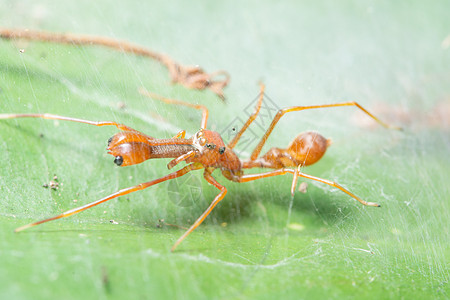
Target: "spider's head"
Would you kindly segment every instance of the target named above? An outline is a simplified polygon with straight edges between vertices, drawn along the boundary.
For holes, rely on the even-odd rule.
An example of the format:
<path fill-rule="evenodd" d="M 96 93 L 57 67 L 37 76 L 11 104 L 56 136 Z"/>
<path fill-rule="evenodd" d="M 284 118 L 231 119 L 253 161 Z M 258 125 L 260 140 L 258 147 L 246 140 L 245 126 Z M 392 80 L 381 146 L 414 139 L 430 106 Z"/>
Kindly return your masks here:
<path fill-rule="evenodd" d="M 224 153 L 225 149 L 225 145 L 222 139 L 218 133 L 210 130 L 201 129 L 192 137 L 192 143 L 200 155 L 211 157 L 209 158 L 217 160 L 218 157 Z"/>
<path fill-rule="evenodd" d="M 213 167 L 218 167 L 228 169 L 240 169 L 240 161 L 232 150 L 227 148 L 224 143 L 219 133 L 209 130 L 201 129 L 194 135 L 193 140 L 193 146 L 197 149 L 198 153 L 192 160 L 198 162 L 202 163 L 206 167 L 210 166 Z"/>

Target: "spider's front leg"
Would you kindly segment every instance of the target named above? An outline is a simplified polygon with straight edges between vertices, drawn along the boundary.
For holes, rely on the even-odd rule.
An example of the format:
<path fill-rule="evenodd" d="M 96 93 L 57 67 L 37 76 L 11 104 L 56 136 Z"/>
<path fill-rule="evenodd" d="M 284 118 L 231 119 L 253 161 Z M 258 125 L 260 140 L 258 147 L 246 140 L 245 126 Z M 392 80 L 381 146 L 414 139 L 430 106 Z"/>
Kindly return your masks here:
<path fill-rule="evenodd" d="M 137 131 L 132 128 L 122 124 L 110 121 L 92 121 L 81 119 L 50 114 L 46 113 L 42 114 L 26 113 L 21 114 L 0 114 L 0 119 L 4 119 L 27 118 L 39 118 L 51 120 L 58 120 L 69 121 L 87 124 L 101 127 L 102 126 L 116 126 L 119 130 L 126 131 Z"/>

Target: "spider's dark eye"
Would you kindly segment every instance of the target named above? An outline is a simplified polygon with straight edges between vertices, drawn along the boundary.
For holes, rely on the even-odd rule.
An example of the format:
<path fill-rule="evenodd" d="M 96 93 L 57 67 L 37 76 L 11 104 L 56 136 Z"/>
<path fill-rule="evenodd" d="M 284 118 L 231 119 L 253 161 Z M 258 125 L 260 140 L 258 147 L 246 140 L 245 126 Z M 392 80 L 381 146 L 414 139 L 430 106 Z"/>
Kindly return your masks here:
<path fill-rule="evenodd" d="M 123 161 L 123 157 L 121 156 L 116 156 L 114 160 L 114 163 L 119 166 L 122 165 Z"/>
<path fill-rule="evenodd" d="M 219 150 L 219 154 L 223 154 L 225 151 L 226 147 L 220 147 Z"/>
<path fill-rule="evenodd" d="M 110 137 L 108 140 L 108 146 L 111 144 L 113 137 Z"/>
<path fill-rule="evenodd" d="M 206 144 L 205 146 L 210 149 L 215 149 L 216 145 L 214 144 Z"/>

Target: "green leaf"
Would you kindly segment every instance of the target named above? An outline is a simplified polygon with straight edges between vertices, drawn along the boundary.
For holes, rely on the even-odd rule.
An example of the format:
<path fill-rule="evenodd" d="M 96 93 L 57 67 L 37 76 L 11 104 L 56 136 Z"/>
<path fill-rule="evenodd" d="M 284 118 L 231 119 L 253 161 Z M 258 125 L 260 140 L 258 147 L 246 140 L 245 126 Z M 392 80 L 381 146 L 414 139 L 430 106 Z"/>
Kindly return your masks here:
<path fill-rule="evenodd" d="M 228 70 L 232 81 L 225 91 L 226 104 L 209 91 L 194 91 L 170 83 L 167 69 L 152 60 L 99 47 L 65 45 L 17 40 L 0 40 L 0 113 L 50 113 L 90 120 L 114 120 L 158 138 L 171 137 L 183 128 L 191 135 L 200 127 L 201 112 L 184 107 L 172 106 L 139 95 L 140 86 L 161 95 L 207 106 L 210 110 L 209 128 L 225 135 L 238 118 L 245 121 L 259 92 L 258 81 L 266 83 L 266 97 L 277 107 L 356 101 L 392 125 L 402 125 L 403 131 L 387 130 L 368 121 L 355 107 L 304 111 L 284 116 L 263 148 L 284 147 L 302 130 L 317 130 L 334 142 L 323 159 L 303 172 L 340 183 L 363 199 L 380 203 L 382 208 L 364 207 L 337 189 L 310 181 L 306 194 L 290 195 L 290 174 L 243 184 L 231 183 L 217 171 L 213 174 L 229 191 L 205 222 L 171 254 L 170 248 L 187 227 L 203 212 L 218 191 L 203 181 L 201 172 L 116 199 L 71 217 L 44 224 L 16 234 L 14 228 L 92 202 L 120 189 L 167 175 L 167 160 L 149 161 L 133 167 L 116 167 L 105 150 L 107 141 L 117 129 L 68 122 L 37 119 L 0 120 L 0 151 L 3 160 L 0 169 L 0 297 L 7 299 L 103 299 L 108 298 L 195 299 L 265 299 L 396 298 L 449 298 L 449 159 L 450 37 L 447 2 L 321 1 L 313 3 L 289 2 L 169 2 L 165 3 L 88 1 L 21 1 L 1 1 L 0 27 L 20 28 L 102 35 L 131 41 L 165 54 L 186 65 L 199 65 L 209 72 Z M 237 147 L 241 157 L 246 158 L 257 141 L 269 124 L 268 108 Z M 42 185 L 57 180 L 59 186 L 55 191 Z"/>

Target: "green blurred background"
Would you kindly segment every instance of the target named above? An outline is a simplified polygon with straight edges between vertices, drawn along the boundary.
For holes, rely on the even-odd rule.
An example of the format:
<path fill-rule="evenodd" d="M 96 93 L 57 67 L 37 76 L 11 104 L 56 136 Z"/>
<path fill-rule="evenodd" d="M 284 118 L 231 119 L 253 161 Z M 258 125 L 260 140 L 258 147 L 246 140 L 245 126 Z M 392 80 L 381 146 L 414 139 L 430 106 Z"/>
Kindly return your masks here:
<path fill-rule="evenodd" d="M 218 192 L 202 180 L 201 172 L 170 184 L 163 184 L 112 201 L 72 217 L 14 234 L 14 228 L 100 198 L 119 189 L 166 175 L 166 161 L 149 161 L 133 167 L 117 168 L 105 151 L 107 139 L 117 131 L 113 128 L 97 128 L 79 124 L 37 119 L 0 121 L 0 298 L 5 299 L 124 299 L 245 299 L 249 298 L 324 299 L 445 299 L 449 298 L 449 273 L 450 77 L 450 3 L 446 1 L 315 1 L 283 1 L 212 2 L 208 1 L 4 1 L 0 1 L 0 27 L 33 29 L 101 35 L 128 40 L 165 54 L 186 65 L 200 65 L 208 71 L 227 70 L 232 79 L 225 91 L 226 104 L 209 91 L 198 92 L 170 83 L 166 68 L 151 60 L 98 47 L 80 47 L 34 42 L 0 40 L 0 112 L 45 112 L 93 120 L 116 120 L 159 138 L 172 136 L 182 128 L 191 134 L 199 128 L 200 112 L 191 109 L 166 105 L 140 96 L 137 90 L 142 86 L 158 94 L 208 106 L 210 110 L 209 128 L 222 133 L 236 117 L 246 119 L 245 109 L 258 95 L 260 81 L 265 82 L 267 95 L 278 107 L 331 103 L 355 100 L 391 124 L 403 126 L 402 132 L 380 128 L 351 107 L 294 113 L 283 118 L 270 138 L 266 150 L 273 146 L 285 147 L 294 136 L 303 130 L 317 130 L 334 143 L 320 163 L 303 170 L 310 174 L 338 182 L 366 200 L 381 203 L 381 208 L 364 207 L 338 190 L 309 181 L 308 193 L 289 196 L 291 177 L 272 178 L 245 184 L 230 183 L 216 171 L 217 180 L 229 189 L 227 196 L 206 220 L 173 254 L 168 250 L 184 230 L 171 226 L 156 227 L 158 220 L 189 227 Z M 188 185 L 198 186 L 202 196 L 183 200 L 183 195 L 196 195 Z M 41 187 L 58 176 L 58 191 Z M 236 146 L 244 158 L 256 141 L 249 146 Z M 252 131 L 259 136 L 264 131 L 255 125 Z"/>

